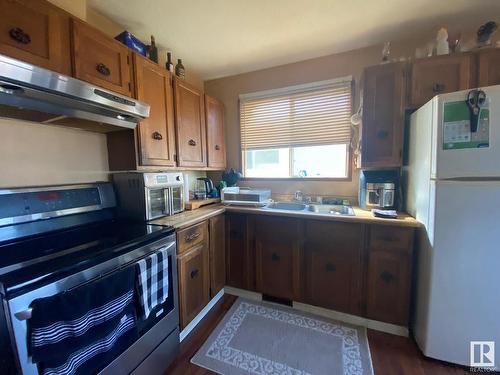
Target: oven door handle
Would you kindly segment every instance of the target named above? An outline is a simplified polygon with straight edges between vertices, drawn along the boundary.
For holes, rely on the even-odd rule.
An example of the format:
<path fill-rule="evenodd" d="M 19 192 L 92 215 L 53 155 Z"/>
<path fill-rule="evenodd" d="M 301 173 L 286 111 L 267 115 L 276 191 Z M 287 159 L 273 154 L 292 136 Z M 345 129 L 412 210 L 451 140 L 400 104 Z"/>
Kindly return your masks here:
<path fill-rule="evenodd" d="M 22 321 L 29 320 L 32 316 L 32 308 L 28 308 L 28 309 L 17 312 L 14 314 L 16 318 L 20 321 Z"/>

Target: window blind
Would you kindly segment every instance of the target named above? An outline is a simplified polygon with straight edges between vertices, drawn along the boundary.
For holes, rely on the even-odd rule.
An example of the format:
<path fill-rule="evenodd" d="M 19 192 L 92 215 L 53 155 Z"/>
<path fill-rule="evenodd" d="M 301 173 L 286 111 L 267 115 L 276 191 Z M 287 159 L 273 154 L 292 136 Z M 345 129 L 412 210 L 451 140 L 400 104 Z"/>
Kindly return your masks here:
<path fill-rule="evenodd" d="M 351 139 L 350 117 L 352 113 L 351 93 L 352 81 L 349 76 L 348 79 L 321 82 L 282 89 L 244 95 L 240 96 L 240 111 L 241 145 L 242 150 L 248 150 L 349 143 Z"/>

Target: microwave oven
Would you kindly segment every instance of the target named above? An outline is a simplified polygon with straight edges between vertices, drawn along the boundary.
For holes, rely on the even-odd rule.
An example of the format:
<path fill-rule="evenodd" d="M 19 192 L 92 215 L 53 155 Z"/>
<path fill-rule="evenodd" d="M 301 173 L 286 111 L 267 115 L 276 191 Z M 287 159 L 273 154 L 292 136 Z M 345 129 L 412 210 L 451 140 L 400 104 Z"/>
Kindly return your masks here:
<path fill-rule="evenodd" d="M 154 219 L 175 214 L 184 211 L 184 181 L 182 173 L 152 173 L 127 172 L 113 174 L 113 182 L 115 186 L 118 203 L 118 215 L 121 217 L 148 221 Z"/>

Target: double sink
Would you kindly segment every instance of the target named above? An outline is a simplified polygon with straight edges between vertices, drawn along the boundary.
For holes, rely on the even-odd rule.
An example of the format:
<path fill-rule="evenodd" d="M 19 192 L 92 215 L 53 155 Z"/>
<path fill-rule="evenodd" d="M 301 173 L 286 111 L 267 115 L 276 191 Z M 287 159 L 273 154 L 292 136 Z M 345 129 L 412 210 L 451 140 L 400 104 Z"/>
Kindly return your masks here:
<path fill-rule="evenodd" d="M 351 206 L 345 205 L 341 205 L 307 204 L 296 202 L 273 202 L 268 204 L 265 208 L 273 210 L 280 210 L 300 212 L 307 212 L 321 214 L 339 215 L 348 216 L 355 216 L 354 211 Z"/>

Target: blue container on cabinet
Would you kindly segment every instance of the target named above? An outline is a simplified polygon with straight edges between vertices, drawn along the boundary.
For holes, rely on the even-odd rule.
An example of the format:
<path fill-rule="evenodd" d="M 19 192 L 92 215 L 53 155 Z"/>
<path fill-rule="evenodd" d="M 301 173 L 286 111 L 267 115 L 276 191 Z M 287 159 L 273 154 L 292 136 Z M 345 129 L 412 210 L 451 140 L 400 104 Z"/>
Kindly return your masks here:
<path fill-rule="evenodd" d="M 129 32 L 125 31 L 123 32 L 114 38 L 119 41 L 131 49 L 140 54 L 144 56 L 147 56 L 147 46 L 137 38 Z"/>

